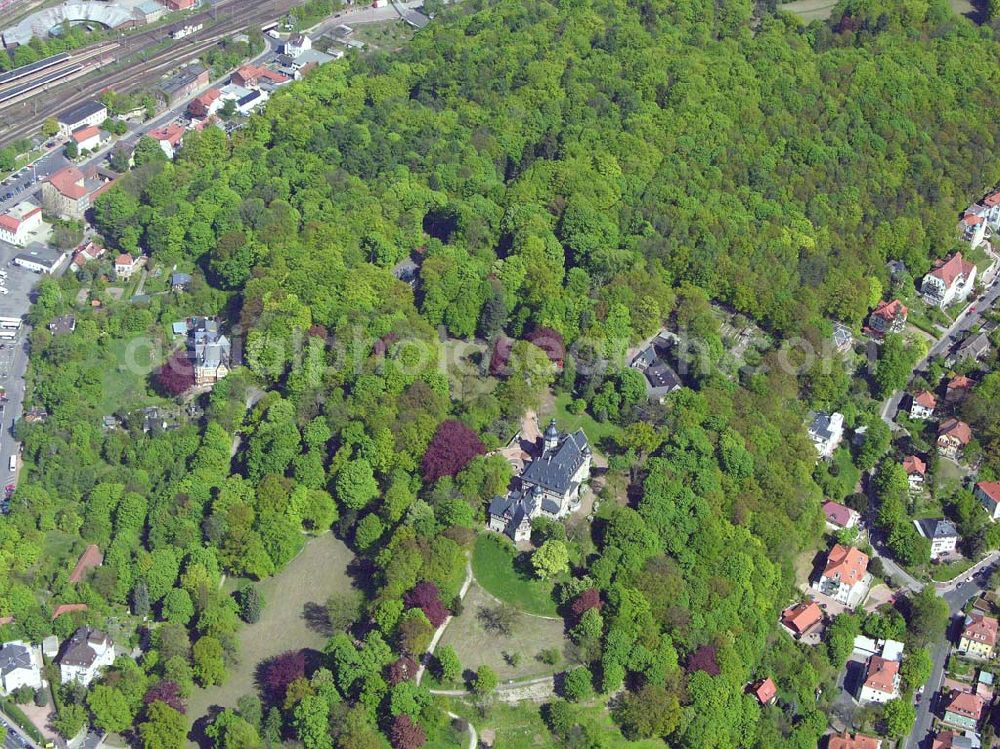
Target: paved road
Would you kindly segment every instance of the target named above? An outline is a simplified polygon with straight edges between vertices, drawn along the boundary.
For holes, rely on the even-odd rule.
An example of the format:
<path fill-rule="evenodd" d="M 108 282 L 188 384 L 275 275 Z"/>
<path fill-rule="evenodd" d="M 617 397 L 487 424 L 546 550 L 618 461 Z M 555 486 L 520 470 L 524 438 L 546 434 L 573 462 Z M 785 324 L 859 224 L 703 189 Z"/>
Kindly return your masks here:
<path fill-rule="evenodd" d="M 975 300 L 963 309 L 946 332 L 931 348 L 926 356 L 918 362 L 914 368 L 914 376 L 924 372 L 929 361 L 936 357 L 947 353 L 958 344 L 965 334 L 978 323 L 983 313 L 991 308 L 1000 296 L 1000 285 L 995 278 L 983 297 Z M 905 392 L 901 390 L 893 393 L 884 403 L 881 414 L 884 421 L 895 431 L 901 428 L 893 421 Z"/>
<path fill-rule="evenodd" d="M 932 647 L 932 672 L 924 688 L 924 696 L 917 708 L 917 714 L 912 731 L 904 742 L 903 749 L 917 749 L 921 742 L 930 732 L 933 721 L 932 708 L 937 707 L 935 699 L 942 682 L 946 662 L 951 649 L 951 641 L 947 640 L 937 643 Z M 987 588 L 988 575 L 980 577 L 974 577 L 946 592 L 941 596 L 947 601 L 952 618 L 958 614 L 968 601 Z M 960 579 L 966 579 L 969 573 L 965 573 Z"/>
<path fill-rule="evenodd" d="M 4 715 L 0 712 L 0 722 L 6 729 L 7 733 L 3 745 L 3 749 L 39 749 L 37 744 L 28 737 L 20 728 Z"/>

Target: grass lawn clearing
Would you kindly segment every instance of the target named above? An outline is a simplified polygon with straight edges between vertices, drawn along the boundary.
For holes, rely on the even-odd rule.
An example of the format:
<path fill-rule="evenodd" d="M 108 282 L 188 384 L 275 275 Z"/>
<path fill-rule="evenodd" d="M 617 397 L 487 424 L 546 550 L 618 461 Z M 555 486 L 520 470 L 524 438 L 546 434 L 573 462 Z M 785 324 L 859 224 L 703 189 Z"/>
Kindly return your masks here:
<path fill-rule="evenodd" d="M 496 738 L 493 745 L 499 749 L 511 748 L 524 749 L 558 749 L 564 745 L 553 737 L 541 717 L 541 706 L 533 703 L 521 703 L 517 705 L 509 705 L 497 702 L 490 709 L 486 717 L 481 717 L 472 706 L 462 700 L 455 699 L 451 701 L 452 711 L 468 719 L 477 729 L 481 735 L 488 730 L 496 731 Z M 606 739 L 605 749 L 663 749 L 665 745 L 660 738 L 640 740 L 630 742 L 622 736 L 619 729 L 613 722 L 603 702 L 599 701 L 580 708 L 576 712 L 580 725 L 597 727 Z"/>
<path fill-rule="evenodd" d="M 501 682 L 511 679 L 520 680 L 548 675 L 567 666 L 565 662 L 552 666 L 542 663 L 537 657 L 542 650 L 554 648 L 564 654 L 568 641 L 564 634 L 563 620 L 545 619 L 521 613 L 512 627 L 509 637 L 485 629 L 479 617 L 480 608 L 497 606 L 497 601 L 474 582 L 470 587 L 463 602 L 463 613 L 451 621 L 440 640 L 440 645 L 454 647 L 464 670 L 476 670 L 483 665 L 488 665 L 496 672 Z M 505 660 L 504 653 L 520 655 L 520 661 L 514 666 Z M 463 684 L 447 684 L 446 688 L 461 688 Z"/>
<path fill-rule="evenodd" d="M 476 581 L 489 593 L 495 597 L 531 614 L 554 617 L 558 616 L 555 603 L 552 598 L 553 582 L 537 579 L 531 574 L 518 568 L 517 558 L 511 554 L 507 545 L 494 535 L 487 534 L 478 536 L 475 544 L 472 565 Z"/>
<path fill-rule="evenodd" d="M 934 493 L 936 497 L 948 497 L 956 491 L 960 489 L 965 476 L 965 471 L 958 465 L 952 461 L 943 458 L 937 461 L 934 482 L 935 488 Z"/>
<path fill-rule="evenodd" d="M 308 603 L 324 605 L 330 594 L 348 591 L 352 585 L 345 569 L 353 557 L 349 549 L 330 532 L 309 541 L 302 552 L 280 573 L 257 584 L 266 602 L 260 621 L 252 625 L 243 625 L 238 634 L 240 662 L 229 667 L 227 680 L 223 685 L 204 689 L 196 688 L 189 702 L 188 715 L 194 720 L 207 713 L 212 706 L 235 707 L 239 696 L 256 691 L 255 670 L 260 662 L 287 651 L 307 648 L 322 650 L 329 638 L 327 634 L 314 628 L 303 615 Z"/>
<path fill-rule="evenodd" d="M 941 565 L 930 565 L 930 578 L 936 582 L 944 582 L 952 580 L 965 572 L 973 566 L 974 562 L 968 559 L 962 559 Z"/>
<path fill-rule="evenodd" d="M 620 427 L 610 422 L 600 422 L 596 420 L 588 413 L 572 414 L 566 408 L 572 400 L 571 394 L 563 393 L 556 396 L 554 412 L 544 414 L 539 416 L 539 424 L 545 424 L 549 418 L 554 417 L 560 429 L 569 432 L 582 428 L 586 434 L 592 446 L 599 445 L 604 439 L 616 437 L 621 432 Z"/>
<path fill-rule="evenodd" d="M 104 369 L 102 393 L 104 398 L 95 406 L 99 414 L 111 414 L 123 409 L 128 411 L 151 405 L 166 405 L 168 401 L 148 391 L 148 376 L 164 359 L 169 347 L 159 339 L 142 335 L 115 340 L 105 350 L 100 363 Z"/>

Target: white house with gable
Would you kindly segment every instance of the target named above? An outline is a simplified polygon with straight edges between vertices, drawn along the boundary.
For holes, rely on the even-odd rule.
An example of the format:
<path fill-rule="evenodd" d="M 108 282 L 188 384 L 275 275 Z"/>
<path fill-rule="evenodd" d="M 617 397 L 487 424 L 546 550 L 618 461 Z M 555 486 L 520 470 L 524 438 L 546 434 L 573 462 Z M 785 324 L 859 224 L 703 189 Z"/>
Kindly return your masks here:
<path fill-rule="evenodd" d="M 100 673 L 105 668 L 113 664 L 115 657 L 114 645 L 108 635 L 99 630 L 83 627 L 76 631 L 64 646 L 62 654 L 59 660 L 61 684 L 75 683 L 85 686 L 89 685 Z"/>
<path fill-rule="evenodd" d="M 22 687 L 27 687 L 34 690 L 40 689 L 43 684 L 41 669 L 41 654 L 39 648 L 23 641 L 18 640 L 4 643 L 0 651 L 0 690 L 5 696 Z"/>

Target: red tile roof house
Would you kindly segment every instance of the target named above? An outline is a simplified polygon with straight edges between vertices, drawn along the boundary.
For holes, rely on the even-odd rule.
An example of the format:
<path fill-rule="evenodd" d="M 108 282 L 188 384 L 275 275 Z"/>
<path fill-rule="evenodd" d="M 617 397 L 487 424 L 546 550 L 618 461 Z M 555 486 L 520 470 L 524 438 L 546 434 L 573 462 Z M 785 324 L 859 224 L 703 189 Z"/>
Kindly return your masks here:
<path fill-rule="evenodd" d="M 770 677 L 753 683 L 750 687 L 750 692 L 758 699 L 759 703 L 763 706 L 771 705 L 775 702 L 777 695 L 776 685 Z"/>
<path fill-rule="evenodd" d="M 900 662 L 873 655 L 868 660 L 865 678 L 861 686 L 858 697 L 860 703 L 884 703 L 899 697 L 900 676 L 899 672 Z"/>
<path fill-rule="evenodd" d="M 73 132 L 71 137 L 80 151 L 91 151 L 99 147 L 102 141 L 101 132 L 100 128 L 94 125 L 90 125 L 78 129 Z"/>
<path fill-rule="evenodd" d="M 78 583 L 83 579 L 87 572 L 103 564 L 103 555 L 99 548 L 96 544 L 89 544 L 80 557 L 69 577 L 69 582 L 74 583 Z"/>
<path fill-rule="evenodd" d="M 212 87 L 191 101 L 188 107 L 188 112 L 192 117 L 204 119 L 216 113 L 223 105 L 220 89 Z"/>
<path fill-rule="evenodd" d="M 974 495 L 984 506 L 993 521 L 1000 519 L 1000 482 L 992 481 L 981 481 L 976 484 L 974 488 Z"/>
<path fill-rule="evenodd" d="M 827 749 L 881 749 L 883 743 L 882 739 L 861 734 L 857 734 L 852 735 L 845 731 L 841 734 L 831 735 L 828 740 L 827 745 Z"/>
<path fill-rule="evenodd" d="M 964 260 L 959 251 L 944 259 L 936 261 L 931 271 L 923 277 L 920 290 L 926 302 L 933 306 L 944 308 L 954 303 L 965 301 L 974 288 L 977 269 L 974 263 Z"/>
<path fill-rule="evenodd" d="M 822 506 L 827 525 L 835 530 L 853 527 L 857 525 L 860 515 L 854 510 L 834 501 L 828 500 Z"/>
<path fill-rule="evenodd" d="M 129 279 L 139 265 L 140 258 L 134 258 L 130 253 L 125 253 L 118 256 L 115 261 L 115 272 L 118 277 L 124 279 Z"/>
<path fill-rule="evenodd" d="M 276 86 L 291 81 L 291 78 L 281 73 L 276 72 L 264 67 L 251 64 L 247 64 L 240 67 L 231 77 L 231 82 L 246 88 L 258 88 L 262 82 L 266 82 Z"/>
<path fill-rule="evenodd" d="M 980 696 L 966 692 L 954 691 L 946 706 L 943 721 L 947 723 L 959 727 L 972 730 L 977 730 L 978 724 L 982 717 L 985 706 L 985 702 Z"/>
<path fill-rule="evenodd" d="M 71 267 L 75 270 L 80 270 L 88 263 L 101 257 L 107 252 L 106 248 L 100 246 L 91 241 L 86 244 L 75 251 L 73 258 L 71 262 Z"/>
<path fill-rule="evenodd" d="M 185 128 L 181 125 L 177 123 L 171 123 L 163 127 L 152 130 L 147 134 L 158 142 L 165 155 L 170 159 L 174 157 L 177 147 L 181 145 L 185 132 Z"/>
<path fill-rule="evenodd" d="M 835 544 L 828 554 L 826 566 L 816 585 L 820 592 L 852 609 L 858 605 L 866 592 L 870 577 L 867 572 L 869 557 L 858 549 L 840 544 Z"/>
<path fill-rule="evenodd" d="M 925 420 L 933 416 L 936 405 L 936 397 L 928 391 L 922 391 L 912 397 L 910 412 L 910 419 L 916 419 Z"/>
<path fill-rule="evenodd" d="M 908 309 L 902 302 L 897 299 L 890 302 L 880 301 L 868 318 L 868 331 L 874 338 L 879 339 L 890 333 L 899 333 L 904 330 L 908 314 Z"/>
<path fill-rule="evenodd" d="M 819 606 L 814 602 L 797 604 L 784 610 L 781 616 L 782 625 L 800 637 L 811 631 L 822 622 L 823 614 Z"/>
<path fill-rule="evenodd" d="M 938 451 L 942 456 L 957 460 L 962 450 L 968 445 L 972 438 L 972 431 L 968 424 L 952 417 L 942 422 L 938 431 L 937 445 Z"/>
<path fill-rule="evenodd" d="M 945 400 L 950 403 L 958 402 L 964 399 L 971 390 L 975 383 L 972 379 L 964 375 L 957 375 L 949 381 L 946 386 L 946 391 Z"/>
<path fill-rule="evenodd" d="M 28 202 L 24 202 L 15 206 L 6 213 L 0 215 L 0 240 L 19 246 L 25 246 L 28 242 L 28 235 L 42 227 L 42 208 Z"/>
<path fill-rule="evenodd" d="M 923 487 L 927 469 L 926 463 L 918 456 L 906 456 L 902 462 L 902 466 L 907 475 L 910 491 L 913 493 L 919 493 Z"/>
<path fill-rule="evenodd" d="M 974 745 L 963 735 L 950 730 L 939 732 L 932 740 L 931 749 L 967 749 Z"/>
<path fill-rule="evenodd" d="M 43 206 L 47 214 L 69 219 L 82 219 L 94 200 L 113 185 L 113 180 L 99 180 L 97 170 L 90 170 L 85 174 L 75 166 L 69 166 L 50 176 L 42 185 Z"/>

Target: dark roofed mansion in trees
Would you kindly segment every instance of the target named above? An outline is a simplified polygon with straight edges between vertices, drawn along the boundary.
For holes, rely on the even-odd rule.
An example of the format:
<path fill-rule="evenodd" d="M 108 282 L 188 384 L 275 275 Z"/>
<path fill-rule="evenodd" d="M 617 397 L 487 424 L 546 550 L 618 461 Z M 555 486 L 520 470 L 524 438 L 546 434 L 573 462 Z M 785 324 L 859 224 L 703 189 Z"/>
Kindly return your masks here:
<path fill-rule="evenodd" d="M 560 433 L 553 418 L 542 436 L 540 450 L 534 444 L 535 450 L 520 476 L 515 477 L 512 488 L 505 497 L 495 496 L 489 505 L 489 530 L 505 533 L 516 541 L 527 540 L 530 535 L 532 519 L 543 514 L 558 519 L 580 508 L 581 488 L 589 480 L 592 455 L 587 437 L 582 429 L 572 433 Z"/>

